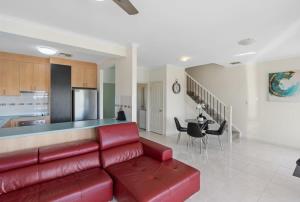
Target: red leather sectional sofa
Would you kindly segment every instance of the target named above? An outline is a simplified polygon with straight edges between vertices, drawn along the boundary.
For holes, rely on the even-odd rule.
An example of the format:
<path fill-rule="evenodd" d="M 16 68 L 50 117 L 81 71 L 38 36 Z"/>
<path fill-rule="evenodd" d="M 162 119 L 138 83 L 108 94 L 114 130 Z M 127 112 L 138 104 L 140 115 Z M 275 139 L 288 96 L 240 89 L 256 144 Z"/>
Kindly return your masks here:
<path fill-rule="evenodd" d="M 25 202 L 30 201 L 34 202 L 63 201 L 74 202 L 78 201 L 87 202 L 98 202 L 111 201 L 113 194 L 118 201 L 131 202 L 144 202 L 148 201 L 171 202 L 184 201 L 200 189 L 200 175 L 199 171 L 172 158 L 172 150 L 169 148 L 140 137 L 135 123 L 127 123 L 122 124 L 98 127 L 98 141 L 79 141 L 75 142 L 49 146 L 40 148 L 0 155 L 0 202 Z"/>

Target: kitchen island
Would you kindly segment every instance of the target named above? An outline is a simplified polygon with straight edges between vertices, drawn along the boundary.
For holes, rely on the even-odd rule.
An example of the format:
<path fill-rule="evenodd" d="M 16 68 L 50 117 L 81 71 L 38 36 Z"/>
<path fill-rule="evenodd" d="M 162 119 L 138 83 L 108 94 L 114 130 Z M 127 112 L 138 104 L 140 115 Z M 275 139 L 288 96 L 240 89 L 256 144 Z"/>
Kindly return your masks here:
<path fill-rule="evenodd" d="M 96 128 L 101 126 L 124 123 L 124 121 L 118 121 L 114 119 L 104 119 L 100 120 L 94 120 L 84 121 L 70 122 L 50 124 L 31 126 L 20 127 L 10 128 L 0 128 L 0 153 L 8 152 L 37 147 L 60 143 L 69 142 L 78 140 L 91 139 L 96 139 Z"/>

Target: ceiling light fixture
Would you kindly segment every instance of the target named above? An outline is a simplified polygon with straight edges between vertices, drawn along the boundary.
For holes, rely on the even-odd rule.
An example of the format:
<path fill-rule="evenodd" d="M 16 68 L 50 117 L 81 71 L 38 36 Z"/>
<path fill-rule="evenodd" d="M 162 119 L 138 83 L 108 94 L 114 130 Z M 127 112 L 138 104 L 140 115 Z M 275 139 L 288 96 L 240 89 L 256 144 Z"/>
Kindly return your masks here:
<path fill-rule="evenodd" d="M 192 58 L 188 56 L 183 56 L 179 59 L 181 60 L 179 61 L 186 62 Z"/>
<path fill-rule="evenodd" d="M 105 0 L 95 0 L 98 2 L 103 2 Z"/>
<path fill-rule="evenodd" d="M 38 46 L 37 49 L 39 52 L 45 55 L 49 55 L 49 56 L 57 54 L 58 51 L 56 49 L 49 47 L 42 46 Z"/>
<path fill-rule="evenodd" d="M 237 54 L 234 56 L 238 57 L 251 55 L 255 55 L 257 53 L 253 51 L 252 52 L 248 52 Z"/>

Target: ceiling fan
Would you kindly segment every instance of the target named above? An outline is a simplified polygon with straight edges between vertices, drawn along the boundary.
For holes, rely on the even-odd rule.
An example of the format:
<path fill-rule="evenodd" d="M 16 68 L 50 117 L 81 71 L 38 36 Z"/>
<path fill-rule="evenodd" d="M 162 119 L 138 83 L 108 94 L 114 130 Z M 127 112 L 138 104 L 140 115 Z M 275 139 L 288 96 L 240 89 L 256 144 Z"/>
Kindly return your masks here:
<path fill-rule="evenodd" d="M 139 12 L 129 0 L 112 0 L 118 5 L 126 12 L 130 15 L 135 15 L 139 13 Z"/>

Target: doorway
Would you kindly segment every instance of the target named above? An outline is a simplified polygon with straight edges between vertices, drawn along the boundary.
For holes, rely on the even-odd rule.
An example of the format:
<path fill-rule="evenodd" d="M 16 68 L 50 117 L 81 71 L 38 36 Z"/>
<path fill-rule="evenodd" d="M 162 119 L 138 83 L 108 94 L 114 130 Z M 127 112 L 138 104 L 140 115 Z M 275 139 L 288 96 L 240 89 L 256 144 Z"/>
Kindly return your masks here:
<path fill-rule="evenodd" d="M 163 117 L 164 109 L 163 87 L 163 82 L 151 82 L 150 87 L 150 130 L 155 133 L 162 134 L 163 134 L 164 130 L 164 125 L 163 121 L 164 121 Z"/>
<path fill-rule="evenodd" d="M 107 68 L 103 70 L 103 118 L 106 119 L 114 118 L 115 116 L 115 66 L 109 68 Z"/>
<path fill-rule="evenodd" d="M 147 129 L 147 103 L 148 105 L 147 99 L 148 97 L 147 92 L 148 92 L 147 88 L 147 84 L 139 83 L 137 85 L 137 123 L 139 128 L 145 130 Z"/>

